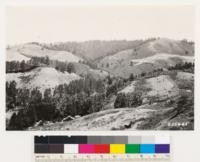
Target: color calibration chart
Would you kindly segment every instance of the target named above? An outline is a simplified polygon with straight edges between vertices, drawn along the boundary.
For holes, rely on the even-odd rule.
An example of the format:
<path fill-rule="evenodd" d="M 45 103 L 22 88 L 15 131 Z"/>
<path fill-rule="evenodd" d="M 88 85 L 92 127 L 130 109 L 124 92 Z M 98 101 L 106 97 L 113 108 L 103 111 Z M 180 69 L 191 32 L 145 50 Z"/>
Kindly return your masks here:
<path fill-rule="evenodd" d="M 170 162 L 170 136 L 35 136 L 34 141 L 34 152 L 35 162 L 95 162 L 93 161 L 102 162 L 133 162 L 144 161 L 149 162 L 153 161 L 162 162 Z"/>

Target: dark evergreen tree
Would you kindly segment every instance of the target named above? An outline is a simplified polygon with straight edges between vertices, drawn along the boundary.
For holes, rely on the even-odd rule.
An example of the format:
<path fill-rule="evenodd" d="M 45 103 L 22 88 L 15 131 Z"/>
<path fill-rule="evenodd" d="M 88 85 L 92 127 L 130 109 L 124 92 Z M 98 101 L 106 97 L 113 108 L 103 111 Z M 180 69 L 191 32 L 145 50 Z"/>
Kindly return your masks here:
<path fill-rule="evenodd" d="M 135 79 L 133 73 L 131 73 L 129 77 L 129 80 L 132 81 Z"/>
<path fill-rule="evenodd" d="M 73 63 L 69 63 L 67 66 L 67 72 L 70 73 L 75 73 L 75 69 Z"/>
<path fill-rule="evenodd" d="M 116 101 L 115 99 L 114 107 L 116 108 L 120 108 L 127 107 L 127 103 L 125 102 L 127 102 L 126 95 L 123 93 L 119 93 L 117 96 Z"/>
<path fill-rule="evenodd" d="M 25 61 L 23 60 L 20 64 L 20 68 L 23 73 L 25 70 Z"/>

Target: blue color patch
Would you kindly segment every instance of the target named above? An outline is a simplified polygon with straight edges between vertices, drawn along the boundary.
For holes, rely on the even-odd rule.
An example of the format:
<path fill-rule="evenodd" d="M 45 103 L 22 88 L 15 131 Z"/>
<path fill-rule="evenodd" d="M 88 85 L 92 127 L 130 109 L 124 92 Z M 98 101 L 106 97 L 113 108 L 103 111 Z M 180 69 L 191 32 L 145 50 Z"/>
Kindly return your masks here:
<path fill-rule="evenodd" d="M 155 153 L 155 144 L 141 144 L 140 147 L 140 153 L 153 154 Z"/>

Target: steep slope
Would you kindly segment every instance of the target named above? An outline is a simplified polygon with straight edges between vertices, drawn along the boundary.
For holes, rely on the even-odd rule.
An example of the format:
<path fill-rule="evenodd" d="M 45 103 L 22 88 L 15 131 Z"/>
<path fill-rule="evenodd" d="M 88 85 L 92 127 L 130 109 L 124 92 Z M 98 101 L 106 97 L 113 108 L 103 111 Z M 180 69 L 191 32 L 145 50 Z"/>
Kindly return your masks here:
<path fill-rule="evenodd" d="M 53 88 L 52 89 L 57 85 L 66 83 L 67 84 L 74 80 L 80 79 L 81 78 L 77 75 L 73 73 L 70 74 L 66 72 L 63 73 L 53 68 L 47 67 L 39 67 L 29 72 L 23 73 L 10 73 L 6 74 L 6 81 L 9 81 L 7 82 L 14 80 L 17 82 L 17 87 L 20 88 L 25 88 L 32 89 L 38 87 L 42 93 L 45 89 L 49 88 Z"/>

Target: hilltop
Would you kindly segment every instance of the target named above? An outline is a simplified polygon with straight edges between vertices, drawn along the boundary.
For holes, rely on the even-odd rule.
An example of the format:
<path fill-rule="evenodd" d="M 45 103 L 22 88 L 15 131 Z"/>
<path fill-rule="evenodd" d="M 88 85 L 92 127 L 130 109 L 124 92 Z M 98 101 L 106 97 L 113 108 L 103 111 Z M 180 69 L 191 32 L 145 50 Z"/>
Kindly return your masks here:
<path fill-rule="evenodd" d="M 19 48 L 21 47 L 14 47 L 7 49 L 6 54 L 6 61 L 24 61 L 22 60 L 26 61 L 30 60 L 30 58 L 20 53 Z"/>
<path fill-rule="evenodd" d="M 98 67 L 106 71 L 108 71 L 112 74 L 118 76 L 128 78 L 131 73 L 136 74 L 140 74 L 143 72 L 149 72 L 159 68 L 165 68 L 171 66 L 173 66 L 179 63 L 190 62 L 194 62 L 194 45 L 187 42 L 181 41 L 177 41 L 164 38 L 160 38 L 158 39 L 154 39 L 144 42 L 138 46 L 134 48 L 125 50 L 119 52 L 105 57 L 97 62 Z"/>
<path fill-rule="evenodd" d="M 50 60 L 55 60 L 65 62 L 78 62 L 83 60 L 83 59 L 75 55 L 70 52 L 66 51 L 62 51 L 50 50 L 41 45 L 37 43 L 26 43 L 28 44 L 18 45 L 20 46 L 10 47 L 7 51 L 7 61 L 22 61 L 23 59 L 24 58 L 26 58 L 25 61 L 33 57 L 44 57 L 48 56 Z M 17 56 L 16 54 L 17 52 Z M 20 57 L 24 57 L 22 58 Z"/>
<path fill-rule="evenodd" d="M 70 74 L 67 72 L 62 73 L 62 72 L 56 70 L 56 69 L 49 67 L 39 67 L 29 72 L 23 73 L 10 73 L 6 75 L 6 81 L 10 82 L 11 81 L 15 80 L 17 84 L 17 88 L 23 88 L 32 89 L 37 88 L 43 92 L 44 92 L 44 90 L 48 88 L 53 89 L 57 86 L 61 84 L 67 84 L 71 82 L 73 80 L 77 80 L 81 78 L 77 75 L 73 73 Z"/>

